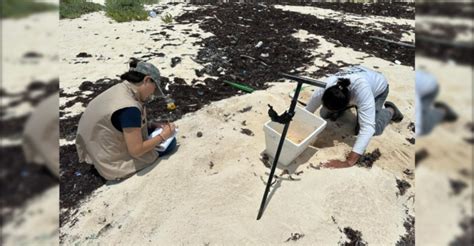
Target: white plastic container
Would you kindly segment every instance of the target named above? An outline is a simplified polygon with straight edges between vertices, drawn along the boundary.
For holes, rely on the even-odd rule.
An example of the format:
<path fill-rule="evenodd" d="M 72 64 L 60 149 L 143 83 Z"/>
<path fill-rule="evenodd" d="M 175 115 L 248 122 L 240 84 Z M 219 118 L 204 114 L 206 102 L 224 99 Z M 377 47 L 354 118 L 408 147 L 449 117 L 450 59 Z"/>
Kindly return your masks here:
<path fill-rule="evenodd" d="M 327 122 L 321 118 L 300 107 L 296 107 L 295 111 L 295 115 L 292 120 L 280 154 L 278 163 L 285 166 L 289 165 L 294 160 L 302 153 L 304 152 L 309 145 L 315 141 L 318 135 L 323 131 L 326 126 Z M 270 121 L 265 123 L 264 127 L 266 146 L 265 152 L 273 159 L 274 159 L 284 126 L 283 124 Z"/>

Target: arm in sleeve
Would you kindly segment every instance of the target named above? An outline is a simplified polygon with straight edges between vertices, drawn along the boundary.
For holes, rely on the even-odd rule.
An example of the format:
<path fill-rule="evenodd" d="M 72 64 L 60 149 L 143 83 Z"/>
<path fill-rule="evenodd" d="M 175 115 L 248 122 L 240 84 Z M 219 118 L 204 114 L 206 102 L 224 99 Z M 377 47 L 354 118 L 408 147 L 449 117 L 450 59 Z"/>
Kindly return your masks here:
<path fill-rule="evenodd" d="M 364 86 L 355 90 L 356 96 L 356 101 L 358 108 L 358 114 L 360 129 L 359 134 L 355 143 L 352 151 L 362 156 L 371 139 L 375 132 L 375 100 L 372 92 L 369 86 Z"/>
<path fill-rule="evenodd" d="M 157 144 L 161 143 L 164 139 L 162 137 L 158 136 L 152 138 L 147 140 L 146 141 L 142 135 L 141 124 L 141 114 L 138 108 L 132 107 L 134 108 L 129 108 L 120 115 L 120 123 L 123 129 L 123 134 L 124 138 L 127 148 L 128 152 L 132 157 L 137 158 L 153 150 Z"/>
<path fill-rule="evenodd" d="M 308 111 L 312 113 L 313 113 L 321 106 L 322 102 L 322 96 L 325 90 L 321 88 L 317 89 L 316 89 L 310 99 L 310 100 L 305 108 Z"/>
<path fill-rule="evenodd" d="M 305 108 L 308 111 L 312 113 L 314 113 L 322 104 L 322 97 L 324 93 L 325 89 L 326 89 L 336 84 L 337 80 L 337 77 L 335 76 L 331 76 L 325 80 L 326 84 L 326 87 L 324 88 L 320 88 L 316 89 L 310 99 L 310 100 Z"/>
<path fill-rule="evenodd" d="M 122 129 L 127 128 L 141 128 L 141 123 L 142 119 L 141 118 L 141 114 L 139 109 L 135 107 L 129 107 L 124 109 L 120 112 L 120 113 L 118 117 L 120 124 L 120 125 Z"/>

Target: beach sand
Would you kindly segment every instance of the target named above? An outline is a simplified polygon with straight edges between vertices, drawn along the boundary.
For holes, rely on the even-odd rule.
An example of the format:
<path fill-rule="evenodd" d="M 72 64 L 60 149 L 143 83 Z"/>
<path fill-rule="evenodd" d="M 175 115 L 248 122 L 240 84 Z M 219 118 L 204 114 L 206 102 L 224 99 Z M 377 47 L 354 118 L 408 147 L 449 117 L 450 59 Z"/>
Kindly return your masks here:
<path fill-rule="evenodd" d="M 58 12 L 53 11 L 38 14 L 34 14 L 24 18 L 16 19 L 2 19 L 2 72 L 2 88 L 11 94 L 27 92 L 27 87 L 31 82 L 38 81 L 45 83 L 58 78 L 59 58 L 57 50 L 58 30 Z M 42 192 L 33 194 L 19 207 L 2 207 L 2 215 L 6 212 L 12 212 L 12 219 L 2 221 L 2 245 L 59 245 L 59 185 L 53 185 Z M 2 120 L 18 118 L 28 115 L 36 109 L 28 101 L 24 102 L 14 107 L 5 107 L 5 115 Z M 22 140 L 21 133 L 7 138 L 2 138 L 1 147 L 21 148 Z M 20 98 L 2 96 L 0 100 L 2 106 Z M 36 189 L 29 187 L 19 187 L 17 192 L 22 193 Z M 33 52 L 40 56 L 33 58 L 24 57 L 28 52 Z M 22 164 L 23 157 L 15 156 L 14 164 Z M 14 183 L 10 178 L 25 180 L 24 177 L 3 177 Z M 24 186 L 32 185 L 32 182 L 21 182 L 16 182 Z M 46 2 L 58 4 L 58 0 L 47 0 Z M 36 182 L 41 181 L 37 177 L 33 178 Z M 28 175 L 40 175 L 35 172 Z M 26 122 L 18 122 L 19 125 Z M 2 176 L 6 174 L 2 170 Z M 5 195 L 11 197 L 11 193 Z M 12 156 L 12 153 L 5 153 Z"/>
<path fill-rule="evenodd" d="M 378 148 L 382 155 L 370 170 L 359 167 L 336 170 L 311 168 L 329 159 L 342 158 L 350 150 L 355 139 L 352 135 L 355 115 L 346 112 L 341 122 L 328 122 L 327 128 L 309 148 L 287 168 L 293 180 L 284 174 L 275 184 L 262 220 L 257 221 L 256 217 L 269 171 L 260 160 L 260 155 L 265 149 L 264 123 L 269 119 L 267 112 L 269 102 L 279 114 L 288 108 L 291 94 L 296 84 L 288 82 L 272 83 L 269 89 L 214 102 L 198 111 L 186 115 L 176 122 L 180 130 L 178 137 L 179 148 L 175 153 L 121 183 L 109 183 L 97 190 L 79 206 L 77 213 L 60 229 L 64 244 L 138 244 L 142 245 L 171 244 L 283 244 L 294 233 L 305 234 L 298 242 L 303 245 L 332 245 L 348 240 L 343 231 L 346 226 L 361 232 L 363 241 L 377 245 L 394 245 L 406 232 L 404 223 L 410 215 L 414 217 L 414 179 L 402 173 L 406 169 L 414 170 L 414 147 L 405 139 L 415 136 L 408 128 L 414 114 L 414 72 L 412 67 L 398 65 L 348 48 L 336 47 L 319 36 L 312 36 L 320 40 L 320 49 L 334 51 L 330 61 L 342 60 L 348 63 L 361 64 L 381 72 L 386 76 L 390 84 L 389 100 L 394 101 L 405 115 L 403 122 L 387 126 L 382 136 L 374 137 L 367 148 L 368 153 Z M 150 33 L 160 31 L 160 17 L 145 22 L 111 23 L 101 11 L 73 20 L 62 20 L 60 24 L 61 34 L 61 87 L 71 92 L 83 81 L 111 77 L 126 71 L 128 57 L 148 46 L 160 47 L 169 41 L 154 41 L 148 38 Z M 199 49 L 188 40 L 182 45 L 161 50 L 166 56 L 166 60 L 150 59 L 167 76 L 175 75 L 190 81 L 194 78 L 194 69 L 201 66 L 190 59 L 174 68 L 168 64 L 172 56 L 195 55 Z M 90 59 L 87 64 L 73 64 L 79 51 L 104 56 L 105 60 Z M 403 195 L 399 194 L 396 179 L 405 180 L 413 186 Z M 176 30 L 188 29 L 209 37 L 195 24 L 184 25 L 175 25 Z M 325 65 L 324 61 L 316 60 L 303 71 L 310 72 L 318 65 Z M 79 114 L 83 108 L 66 109 L 69 115 Z M 255 136 L 240 133 L 242 128 L 250 129 Z M 294 34 L 306 38 L 305 33 L 296 30 Z M 180 35 L 178 31 L 172 31 L 170 39 Z M 250 106 L 252 110 L 242 113 L 238 111 Z M 279 175 L 284 170 L 280 167 L 275 174 Z M 171 8 L 184 9 L 180 4 Z M 150 29 L 142 34 L 136 31 Z M 197 132 L 202 132 L 202 137 L 197 137 Z"/>
<path fill-rule="evenodd" d="M 458 236 L 470 232 L 463 232 L 459 224 L 463 219 L 472 217 L 472 184 L 473 171 L 472 162 L 472 144 L 467 143 L 464 139 L 472 138 L 472 134 L 466 126 L 467 123 L 472 122 L 472 67 L 465 65 L 437 61 L 429 58 L 417 56 L 417 66 L 422 67 L 436 77 L 439 83 L 440 91 L 437 100 L 445 102 L 452 107 L 460 118 L 454 123 L 447 123 L 439 125 L 428 135 L 417 139 L 416 152 L 425 149 L 428 153 L 428 157 L 420 162 L 416 170 L 416 213 L 417 217 L 416 226 L 417 245 L 449 244 Z M 466 186 L 458 195 L 454 195 L 450 181 L 462 181 Z M 461 170 L 465 170 L 466 174 L 462 174 Z"/>

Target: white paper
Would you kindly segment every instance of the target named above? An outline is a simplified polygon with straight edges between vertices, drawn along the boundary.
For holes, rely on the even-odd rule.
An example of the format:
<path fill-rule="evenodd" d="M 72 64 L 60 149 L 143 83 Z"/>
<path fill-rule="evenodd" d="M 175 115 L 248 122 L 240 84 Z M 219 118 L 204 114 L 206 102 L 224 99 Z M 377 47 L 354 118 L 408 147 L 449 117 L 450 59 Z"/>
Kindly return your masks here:
<path fill-rule="evenodd" d="M 162 152 L 160 151 L 165 151 L 170 144 L 175 138 L 178 131 L 177 127 L 175 130 L 175 132 L 172 137 L 168 138 L 167 140 L 163 142 L 159 145 L 155 147 L 156 150 Z M 163 129 L 161 128 L 157 128 L 149 135 L 148 139 L 150 139 L 157 136 L 161 133 Z"/>

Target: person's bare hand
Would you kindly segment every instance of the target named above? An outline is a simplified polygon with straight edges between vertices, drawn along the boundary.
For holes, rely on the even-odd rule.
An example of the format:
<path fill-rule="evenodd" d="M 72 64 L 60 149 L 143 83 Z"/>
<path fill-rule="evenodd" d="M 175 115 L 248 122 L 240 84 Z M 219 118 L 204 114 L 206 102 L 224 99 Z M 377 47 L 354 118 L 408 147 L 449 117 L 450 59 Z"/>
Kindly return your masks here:
<path fill-rule="evenodd" d="M 166 123 L 168 124 L 164 124 L 160 127 L 163 129 L 161 133 L 160 134 L 164 139 L 165 140 L 173 136 L 175 132 L 176 128 L 175 124 L 173 123 Z"/>
<path fill-rule="evenodd" d="M 158 129 L 159 128 L 163 128 L 169 124 L 169 122 L 158 121 L 154 121 L 150 123 L 150 128 Z"/>
<path fill-rule="evenodd" d="M 352 165 L 346 161 L 336 160 L 330 160 L 330 161 L 323 163 L 320 166 L 324 168 L 344 168 L 351 167 Z"/>
<path fill-rule="evenodd" d="M 162 128 L 162 125 L 166 123 L 164 123 L 155 121 L 151 121 L 153 122 L 150 122 L 149 127 L 154 129 L 158 128 Z"/>

